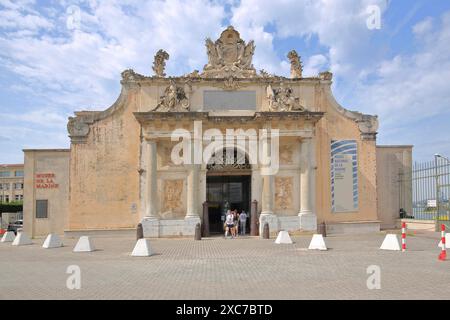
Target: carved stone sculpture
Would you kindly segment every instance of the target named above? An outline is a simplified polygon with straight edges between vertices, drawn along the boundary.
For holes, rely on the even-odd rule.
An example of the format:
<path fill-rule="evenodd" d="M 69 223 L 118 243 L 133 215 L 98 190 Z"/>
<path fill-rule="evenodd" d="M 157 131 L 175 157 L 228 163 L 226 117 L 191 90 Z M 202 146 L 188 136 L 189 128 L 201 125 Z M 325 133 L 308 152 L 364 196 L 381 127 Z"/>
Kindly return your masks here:
<path fill-rule="evenodd" d="M 67 129 L 72 140 L 78 140 L 82 138 L 87 136 L 90 130 L 89 128 L 89 124 L 86 123 L 82 118 L 78 117 L 69 117 L 69 120 L 67 125 Z"/>
<path fill-rule="evenodd" d="M 154 57 L 154 61 L 152 69 L 156 73 L 154 74 L 159 77 L 163 77 L 167 74 L 164 73 L 165 67 L 165 60 L 169 60 L 169 54 L 165 51 L 161 49 L 156 53 Z"/>
<path fill-rule="evenodd" d="M 275 177 L 275 207 L 279 209 L 292 209 L 292 199 L 293 181 L 293 177 Z"/>
<path fill-rule="evenodd" d="M 182 196 L 183 186 L 183 182 L 182 178 L 177 180 L 165 180 L 164 185 L 164 207 L 165 211 L 176 212 L 182 209 L 183 205 L 181 200 Z"/>
<path fill-rule="evenodd" d="M 331 73 L 332 72 L 327 71 L 319 73 L 319 77 L 321 80 L 325 80 L 329 81 L 333 79 L 332 78 L 333 74 Z"/>
<path fill-rule="evenodd" d="M 269 84 L 266 90 L 267 94 L 267 98 L 269 103 L 269 111 L 275 112 L 280 111 L 303 111 L 305 110 L 300 104 L 299 98 L 293 96 L 293 92 L 292 88 L 288 87 L 284 87 L 283 83 L 280 83 L 280 87 L 277 89 L 273 89 L 271 85 Z"/>
<path fill-rule="evenodd" d="M 295 50 L 291 50 L 288 54 L 287 56 L 290 61 L 291 64 L 290 75 L 291 78 L 301 78 L 302 76 L 302 71 L 303 69 L 300 57 L 296 51 Z"/>
<path fill-rule="evenodd" d="M 165 89 L 164 94 L 160 97 L 160 101 L 154 110 L 155 111 L 188 111 L 190 108 L 190 95 L 192 88 L 190 82 L 186 82 L 183 88 L 177 86 L 175 82 L 172 79 L 169 86 Z"/>
<path fill-rule="evenodd" d="M 127 69 L 121 73 L 122 79 L 124 81 L 134 81 L 141 80 L 145 78 L 144 76 L 137 73 L 133 70 L 131 69 Z"/>
<path fill-rule="evenodd" d="M 239 77 L 252 77 L 256 75 L 256 72 L 252 64 L 252 60 L 255 48 L 254 42 L 251 41 L 247 44 L 241 39 L 239 33 L 231 25 L 225 30 L 223 31 L 219 39 L 214 42 L 210 39 L 206 39 L 206 44 L 208 59 L 208 64 L 204 66 L 204 71 L 201 75 L 205 77 L 225 78 L 231 75 Z"/>
<path fill-rule="evenodd" d="M 286 164 L 288 165 L 293 163 L 293 146 L 289 144 L 282 144 L 284 145 L 280 146 L 280 153 L 279 151 L 280 163 L 282 164 Z"/>

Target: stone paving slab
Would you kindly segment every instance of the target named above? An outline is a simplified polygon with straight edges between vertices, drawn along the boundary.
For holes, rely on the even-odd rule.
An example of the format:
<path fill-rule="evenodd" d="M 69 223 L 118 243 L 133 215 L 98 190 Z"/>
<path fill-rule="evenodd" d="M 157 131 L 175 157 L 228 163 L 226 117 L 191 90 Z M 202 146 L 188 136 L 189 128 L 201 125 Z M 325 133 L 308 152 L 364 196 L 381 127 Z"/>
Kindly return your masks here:
<path fill-rule="evenodd" d="M 151 239 L 151 245 L 156 255 L 149 257 L 130 257 L 136 240 L 129 237 L 92 237 L 97 251 L 86 253 L 72 253 L 77 239 L 63 239 L 65 247 L 52 249 L 41 248 L 44 239 L 33 239 L 34 245 L 15 247 L 5 243 L 0 243 L 0 299 L 422 299 L 441 299 L 450 297 L 450 261 L 441 262 L 436 259 L 439 253 L 437 246 L 439 237 L 438 233 L 417 234 L 407 238 L 408 251 L 404 253 L 378 250 L 385 233 L 331 236 L 324 238 L 330 250 L 324 252 L 307 250 L 311 236 L 293 236 L 294 245 L 276 245 L 274 239 L 266 240 L 250 237 L 233 239 L 209 238 L 198 241 L 187 239 Z M 381 269 L 381 290 L 368 290 L 366 283 L 368 276 L 366 270 L 369 265 L 378 265 Z M 66 272 L 68 265 L 78 265 L 81 270 L 81 290 L 69 290 L 66 286 L 66 281 L 69 276 Z"/>

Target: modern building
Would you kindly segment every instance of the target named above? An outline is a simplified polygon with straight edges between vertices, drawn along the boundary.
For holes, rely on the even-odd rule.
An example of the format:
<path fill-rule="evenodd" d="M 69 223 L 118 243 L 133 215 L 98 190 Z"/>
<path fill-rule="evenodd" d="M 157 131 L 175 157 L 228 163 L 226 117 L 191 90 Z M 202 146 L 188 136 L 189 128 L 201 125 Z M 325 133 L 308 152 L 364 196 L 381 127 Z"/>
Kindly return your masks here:
<path fill-rule="evenodd" d="M 224 212 L 228 209 L 246 210 L 259 220 L 259 229 L 267 222 L 272 230 L 316 230 L 319 223 L 325 222 L 330 233 L 378 231 L 384 217 L 393 218 L 398 212 L 398 205 L 391 201 L 383 204 L 383 214 L 379 212 L 377 172 L 390 164 L 383 160 L 388 152 L 411 154 L 411 147 L 384 148 L 379 162 L 376 141 L 378 117 L 348 110 L 338 104 L 331 91 L 332 74 L 325 71 L 314 77 L 303 77 L 301 59 L 294 50 L 288 53 L 291 69 L 290 77 L 272 75 L 263 70 L 258 73 L 252 63 L 255 46 L 253 41 L 245 42 L 233 27 L 227 27 L 216 41 L 206 40 L 208 61 L 203 70 L 176 77 L 166 77 L 164 71 L 169 55 L 163 50 L 157 51 L 153 66 L 154 76 L 145 76 L 128 69 L 122 72 L 122 90 L 116 102 L 104 111 L 80 111 L 68 120 L 68 130 L 71 141 L 71 150 L 25 150 L 25 177 L 24 230 L 35 237 L 50 232 L 69 233 L 130 230 L 142 221 L 145 237 L 193 235 L 196 224 L 200 222 L 211 232 L 222 232 Z M 394 180 L 383 179 L 383 190 L 399 188 Z"/>
<path fill-rule="evenodd" d="M 23 201 L 24 187 L 24 164 L 0 164 L 0 203 L 8 203 L 18 201 Z"/>

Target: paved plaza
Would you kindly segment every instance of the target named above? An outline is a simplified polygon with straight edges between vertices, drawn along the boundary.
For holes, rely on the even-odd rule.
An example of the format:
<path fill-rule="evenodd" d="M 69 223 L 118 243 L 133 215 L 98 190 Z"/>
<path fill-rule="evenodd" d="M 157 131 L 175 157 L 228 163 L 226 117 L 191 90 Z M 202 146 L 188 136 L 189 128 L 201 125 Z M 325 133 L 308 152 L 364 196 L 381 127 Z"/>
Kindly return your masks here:
<path fill-rule="evenodd" d="M 150 241 L 156 254 L 151 257 L 131 257 L 130 253 L 134 247 L 135 239 L 129 236 L 107 237 L 92 237 L 98 251 L 87 253 L 73 253 L 72 249 L 78 239 L 63 239 L 65 247 L 54 249 L 41 248 L 44 239 L 33 239 L 34 245 L 14 247 L 10 244 L 0 243 L 0 299 L 218 299 L 222 300 L 231 299 L 441 299 L 450 297 L 450 261 L 441 262 L 437 259 L 439 252 L 437 245 L 439 237 L 437 233 L 417 233 L 408 237 L 408 251 L 404 253 L 379 250 L 385 234 L 381 232 L 371 234 L 330 236 L 325 238 L 329 250 L 325 252 L 307 250 L 311 235 L 293 236 L 294 245 L 276 245 L 274 241 L 248 237 L 238 239 L 208 238 L 198 242 L 191 239 L 155 239 Z M 65 283 L 70 275 L 65 272 L 70 265 L 78 265 L 81 271 L 81 289 L 68 290 Z M 381 272 L 381 289 L 368 290 L 366 283 L 369 276 L 366 271 L 369 265 L 379 265 Z"/>

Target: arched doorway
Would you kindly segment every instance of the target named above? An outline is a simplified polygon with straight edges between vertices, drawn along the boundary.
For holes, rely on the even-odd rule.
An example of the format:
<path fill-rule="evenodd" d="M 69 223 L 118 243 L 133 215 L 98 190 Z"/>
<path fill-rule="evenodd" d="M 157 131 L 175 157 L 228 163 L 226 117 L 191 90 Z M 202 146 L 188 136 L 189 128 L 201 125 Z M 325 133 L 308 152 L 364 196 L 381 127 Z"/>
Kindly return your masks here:
<path fill-rule="evenodd" d="M 251 201 L 251 166 L 245 154 L 236 148 L 227 154 L 226 149 L 224 149 L 218 154 L 213 155 L 207 166 L 206 187 L 206 199 L 208 203 L 209 232 L 212 234 L 222 234 L 226 211 L 236 209 L 240 213 L 243 209 L 249 216 Z M 213 163 L 217 157 L 222 157 L 222 163 Z M 246 233 L 249 234 L 250 223 L 247 219 Z"/>

